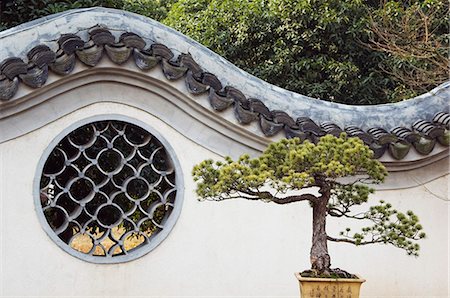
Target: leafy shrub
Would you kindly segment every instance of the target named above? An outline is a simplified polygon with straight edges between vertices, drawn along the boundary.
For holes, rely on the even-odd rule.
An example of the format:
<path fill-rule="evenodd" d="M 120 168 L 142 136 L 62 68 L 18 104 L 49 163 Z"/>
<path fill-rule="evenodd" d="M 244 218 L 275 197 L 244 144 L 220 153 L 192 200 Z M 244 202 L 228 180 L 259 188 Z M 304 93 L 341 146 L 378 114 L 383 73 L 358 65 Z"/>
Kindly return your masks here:
<path fill-rule="evenodd" d="M 386 53 L 385 58 L 380 64 L 380 68 L 390 77 L 397 82 L 397 86 L 389 96 L 390 101 L 411 97 L 427 91 L 449 79 L 448 71 L 449 67 L 448 51 L 450 38 L 448 25 L 450 20 L 448 2 L 436 0 L 426 0 L 424 1 L 413 1 L 408 5 L 395 1 L 387 1 L 380 8 L 370 15 L 370 22 L 369 26 L 371 35 L 368 47 L 376 51 Z"/>
<path fill-rule="evenodd" d="M 409 17 L 415 22 L 420 21 L 419 17 L 409 11 L 418 5 L 419 1 L 390 1 L 386 4 L 382 1 L 344 0 L 223 0 L 179 0 L 172 8 L 164 22 L 198 41 L 226 58 L 239 67 L 262 79 L 289 90 L 317 98 L 349 104 L 375 104 L 399 101 L 435 87 L 448 77 L 440 73 L 439 80 L 428 79 L 422 74 L 423 84 L 408 84 L 404 79 L 412 67 L 434 71 L 429 62 L 418 57 L 408 58 L 399 57 L 373 46 L 374 38 L 373 26 L 374 20 L 383 14 L 391 18 L 390 27 L 395 25 L 394 19 Z M 430 26 L 437 38 L 448 38 L 448 17 L 442 14 L 448 10 L 448 4 L 440 0 L 420 1 L 424 14 L 434 16 L 433 20 L 440 20 L 438 25 Z M 435 43 L 440 52 L 446 52 L 448 42 Z M 444 59 L 443 65 L 448 67 L 448 56 L 441 55 Z M 438 6 L 439 13 L 432 15 Z M 402 72 L 391 72 L 401 68 Z"/>

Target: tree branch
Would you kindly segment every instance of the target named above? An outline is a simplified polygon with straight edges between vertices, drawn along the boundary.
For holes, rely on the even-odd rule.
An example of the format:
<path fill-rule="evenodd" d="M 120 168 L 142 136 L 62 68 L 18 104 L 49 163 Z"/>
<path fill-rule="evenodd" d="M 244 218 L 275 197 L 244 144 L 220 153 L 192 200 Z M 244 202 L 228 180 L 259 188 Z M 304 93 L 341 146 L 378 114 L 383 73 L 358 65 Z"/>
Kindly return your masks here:
<path fill-rule="evenodd" d="M 290 196 L 283 198 L 281 198 L 273 197 L 272 202 L 276 203 L 277 204 L 286 204 L 294 202 L 303 201 L 307 200 L 313 202 L 319 199 L 315 196 L 311 194 L 301 194 L 303 195 Z"/>
<path fill-rule="evenodd" d="M 242 193 L 253 197 L 241 196 L 242 198 L 252 200 L 264 200 L 269 202 L 273 202 L 277 204 L 287 204 L 295 202 L 303 201 L 307 200 L 312 202 L 318 200 L 318 198 L 311 194 L 307 194 L 295 195 L 284 197 L 276 197 L 271 193 L 267 191 L 252 191 L 247 189 L 245 190 L 234 188 L 233 190 L 239 193 Z"/>
<path fill-rule="evenodd" d="M 345 206 L 345 210 L 341 210 L 337 208 L 334 207 L 328 208 L 328 213 L 330 216 L 337 217 L 344 217 L 352 219 L 359 219 L 357 220 L 367 219 L 367 217 L 365 216 L 358 216 L 365 213 L 360 213 L 353 215 L 346 214 L 352 211 L 348 208 L 352 206 Z"/>
<path fill-rule="evenodd" d="M 364 241 L 360 242 L 357 244 L 355 240 L 348 239 L 344 238 L 334 238 L 327 235 L 327 240 L 335 242 L 342 242 L 349 243 L 355 245 L 365 245 L 379 243 L 384 243 L 384 241 L 380 239 L 369 241 Z"/>

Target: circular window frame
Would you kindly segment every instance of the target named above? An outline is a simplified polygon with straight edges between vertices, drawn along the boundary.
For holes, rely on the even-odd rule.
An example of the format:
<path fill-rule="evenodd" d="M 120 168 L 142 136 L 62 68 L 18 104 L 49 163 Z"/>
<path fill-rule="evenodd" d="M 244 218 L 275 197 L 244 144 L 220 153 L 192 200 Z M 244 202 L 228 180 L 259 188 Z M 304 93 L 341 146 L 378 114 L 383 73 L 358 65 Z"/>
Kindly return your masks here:
<path fill-rule="evenodd" d="M 56 243 L 58 247 L 70 255 L 87 262 L 98 264 L 110 264 L 123 263 L 135 260 L 147 254 L 161 244 L 168 236 L 174 227 L 180 215 L 183 203 L 184 195 L 184 182 L 182 169 L 180 163 L 174 150 L 170 144 L 162 135 L 151 126 L 140 120 L 128 116 L 117 114 L 106 114 L 93 116 L 79 120 L 60 131 L 57 135 L 47 146 L 40 158 L 36 169 L 33 187 L 34 207 L 41 226 L 51 240 Z M 55 148 L 64 138 L 77 129 L 83 126 L 98 121 L 123 121 L 137 126 L 145 130 L 156 138 L 164 147 L 169 156 L 175 170 L 176 192 L 175 202 L 170 215 L 167 220 L 163 229 L 156 234 L 148 244 L 134 250 L 128 252 L 128 254 L 109 257 L 89 255 L 76 250 L 59 238 L 57 234 L 53 231 L 44 214 L 40 198 L 40 181 L 45 164 L 50 155 Z"/>

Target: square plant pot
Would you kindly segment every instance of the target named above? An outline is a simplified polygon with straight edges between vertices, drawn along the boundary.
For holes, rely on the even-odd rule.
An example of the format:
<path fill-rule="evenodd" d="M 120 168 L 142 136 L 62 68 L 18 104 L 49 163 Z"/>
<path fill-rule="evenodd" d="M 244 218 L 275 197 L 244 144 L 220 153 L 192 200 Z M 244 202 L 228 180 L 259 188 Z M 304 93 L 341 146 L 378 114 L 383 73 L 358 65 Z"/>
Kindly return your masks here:
<path fill-rule="evenodd" d="M 321 278 L 301 277 L 300 273 L 295 273 L 296 278 L 299 280 L 300 286 L 300 298 L 315 298 L 319 297 L 324 298 L 359 298 L 361 284 L 366 281 L 358 277 L 357 279 L 331 278 Z"/>

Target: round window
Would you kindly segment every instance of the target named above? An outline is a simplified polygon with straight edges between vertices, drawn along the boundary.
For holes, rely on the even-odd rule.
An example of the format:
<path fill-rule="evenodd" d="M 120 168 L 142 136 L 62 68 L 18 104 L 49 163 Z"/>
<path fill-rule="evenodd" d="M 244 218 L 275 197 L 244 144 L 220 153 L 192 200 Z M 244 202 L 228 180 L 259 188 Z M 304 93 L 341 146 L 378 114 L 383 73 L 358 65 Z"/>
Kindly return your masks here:
<path fill-rule="evenodd" d="M 77 128 L 55 142 L 56 146 L 49 147 L 49 154 L 44 157 L 38 172 L 40 176 L 39 183 L 38 213 L 45 230 L 65 251 L 84 260 L 96 263 L 114 263 L 132 260 L 145 254 L 155 247 L 167 236 L 177 219 L 181 202 L 179 187 L 180 174 L 175 171 L 176 162 L 169 153 L 168 146 L 164 146 L 161 137 L 157 138 L 142 127 L 123 121 L 108 120 L 92 122 Z"/>

